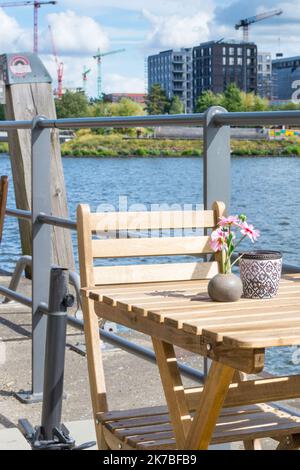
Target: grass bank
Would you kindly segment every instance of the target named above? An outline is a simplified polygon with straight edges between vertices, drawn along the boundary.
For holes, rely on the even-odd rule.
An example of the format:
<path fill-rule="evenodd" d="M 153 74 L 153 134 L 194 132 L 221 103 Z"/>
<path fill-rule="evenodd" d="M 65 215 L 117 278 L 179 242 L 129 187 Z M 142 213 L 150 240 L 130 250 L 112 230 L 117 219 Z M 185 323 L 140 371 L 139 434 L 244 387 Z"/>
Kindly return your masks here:
<path fill-rule="evenodd" d="M 0 145 L 0 154 L 3 153 L 8 153 L 8 143 L 4 142 L 1 142 Z"/>
<path fill-rule="evenodd" d="M 197 140 L 187 140 L 131 139 L 125 138 L 119 135 L 113 135 L 105 136 L 85 132 L 86 133 L 79 132 L 77 136 L 74 140 L 67 142 L 62 145 L 62 156 L 89 157 L 111 157 L 136 156 L 145 157 L 152 156 L 177 157 L 202 156 L 203 141 Z M 231 143 L 232 154 L 238 156 L 300 156 L 300 142 L 290 141 L 243 141 L 233 140 Z M 0 143 L 0 153 L 8 153 L 8 143 Z"/>
<path fill-rule="evenodd" d="M 201 156 L 202 152 L 203 142 L 199 140 L 188 140 L 146 139 L 125 138 L 119 135 L 112 135 L 104 136 L 85 132 L 83 133 L 79 132 L 74 140 L 67 142 L 62 145 L 62 154 L 65 156 L 73 156 L 77 157 L 92 156 L 102 157 L 137 156 L 145 157 L 150 156 L 182 157 L 187 156 Z M 274 156 L 291 155 L 300 156 L 300 142 L 290 141 L 243 141 L 233 140 L 231 146 L 233 155 L 242 156 Z"/>

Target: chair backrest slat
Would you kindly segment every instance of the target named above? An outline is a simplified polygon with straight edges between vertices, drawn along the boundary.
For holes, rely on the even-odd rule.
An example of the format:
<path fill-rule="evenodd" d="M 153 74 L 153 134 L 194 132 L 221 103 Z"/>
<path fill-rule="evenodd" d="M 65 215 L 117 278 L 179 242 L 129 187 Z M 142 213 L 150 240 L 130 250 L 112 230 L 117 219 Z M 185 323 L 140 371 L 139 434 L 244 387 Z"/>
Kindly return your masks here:
<path fill-rule="evenodd" d="M 201 236 L 197 237 L 167 237 L 119 239 L 97 240 L 92 240 L 92 252 L 94 258 L 120 258 L 129 257 L 152 256 L 190 255 L 193 255 L 201 253 L 206 254 L 211 253 L 211 249 L 208 236 Z"/>
<path fill-rule="evenodd" d="M 91 213 L 89 207 L 85 205 L 80 205 L 77 212 L 79 256 L 82 287 L 91 287 L 98 285 L 150 282 L 177 281 L 212 278 L 220 270 L 220 258 L 214 256 L 212 261 L 181 263 L 147 264 L 136 264 L 112 266 L 94 266 L 94 260 L 98 258 L 133 258 L 151 256 L 172 256 L 181 255 L 186 256 L 213 255 L 208 235 L 199 235 L 199 228 L 205 230 L 216 226 L 219 217 L 225 213 L 225 207 L 223 203 L 215 202 L 212 210 L 204 211 L 136 212 L 102 213 Z M 125 232 L 125 238 L 119 238 L 95 239 L 95 235 L 111 234 L 118 231 L 119 237 Z M 140 232 L 140 231 L 160 231 L 162 236 L 146 237 Z M 186 236 L 177 236 L 176 230 L 185 230 L 187 229 L 198 230 L 195 236 L 191 236 L 190 230 L 186 231 Z M 128 234 L 132 237 L 134 231 L 138 231 L 135 238 L 128 238 Z M 167 229 L 176 233 L 169 233 L 165 237 Z"/>
<path fill-rule="evenodd" d="M 219 266 L 218 262 L 214 261 L 212 262 L 180 263 L 137 265 L 116 266 L 94 267 L 94 277 L 95 285 L 108 285 L 113 284 L 158 282 L 177 281 L 191 280 L 210 279 L 219 272 Z"/>
<path fill-rule="evenodd" d="M 209 210 L 207 211 L 176 211 L 148 212 L 121 212 L 91 213 L 90 216 L 90 226 L 93 231 L 100 231 L 142 230 L 177 229 L 200 228 L 210 228 L 214 226 L 215 222 L 215 214 L 213 210 Z"/>

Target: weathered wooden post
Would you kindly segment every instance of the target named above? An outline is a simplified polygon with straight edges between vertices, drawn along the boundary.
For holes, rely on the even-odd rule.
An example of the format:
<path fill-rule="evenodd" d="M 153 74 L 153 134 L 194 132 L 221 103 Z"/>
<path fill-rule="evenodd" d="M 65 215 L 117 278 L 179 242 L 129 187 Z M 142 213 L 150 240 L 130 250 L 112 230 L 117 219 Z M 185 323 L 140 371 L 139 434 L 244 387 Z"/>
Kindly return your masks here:
<path fill-rule="evenodd" d="M 0 77 L 5 82 L 6 101 L 5 108 L 7 120 L 31 120 L 38 115 L 43 115 L 50 119 L 56 119 L 56 112 L 51 83 L 51 77 L 42 62 L 36 54 L 28 53 L 19 53 L 17 54 L 5 54 L 0 56 Z M 10 154 L 17 208 L 31 211 L 31 132 L 27 130 L 9 131 L 9 150 Z M 68 217 L 67 201 L 61 157 L 58 129 L 54 129 L 51 132 L 51 201 L 52 213 L 57 216 Z M 53 228 L 52 247 L 52 263 L 74 270 L 74 258 L 70 231 L 59 228 Z M 23 254 L 31 254 L 31 247 L 32 233 L 30 224 L 26 221 L 19 221 L 22 249 Z M 43 159 L 42 151 L 39 158 Z"/>

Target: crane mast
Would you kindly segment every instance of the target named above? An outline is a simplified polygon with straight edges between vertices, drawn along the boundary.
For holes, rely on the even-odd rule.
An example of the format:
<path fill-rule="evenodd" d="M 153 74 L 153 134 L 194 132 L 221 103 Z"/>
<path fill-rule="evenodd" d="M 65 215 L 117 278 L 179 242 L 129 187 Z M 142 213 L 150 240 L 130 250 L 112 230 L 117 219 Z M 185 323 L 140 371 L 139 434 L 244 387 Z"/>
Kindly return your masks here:
<path fill-rule="evenodd" d="M 92 57 L 97 60 L 97 95 L 99 100 L 102 100 L 102 94 L 103 96 L 102 89 L 102 57 L 108 56 L 114 54 L 120 53 L 125 51 L 125 49 L 120 49 L 104 53 L 101 53 L 100 49 L 98 47 L 98 51 L 97 54 Z"/>
<path fill-rule="evenodd" d="M 82 75 L 83 83 L 83 90 L 85 95 L 87 96 L 87 85 L 88 75 L 91 71 L 91 69 L 90 69 L 85 66 L 84 66 Z"/>
<path fill-rule="evenodd" d="M 58 84 L 57 95 L 59 99 L 61 99 L 63 95 L 63 76 L 64 66 L 63 62 L 59 61 L 53 33 L 52 28 L 50 25 L 48 26 L 49 30 L 51 39 L 53 54 L 55 61 L 57 69 L 57 78 Z"/>

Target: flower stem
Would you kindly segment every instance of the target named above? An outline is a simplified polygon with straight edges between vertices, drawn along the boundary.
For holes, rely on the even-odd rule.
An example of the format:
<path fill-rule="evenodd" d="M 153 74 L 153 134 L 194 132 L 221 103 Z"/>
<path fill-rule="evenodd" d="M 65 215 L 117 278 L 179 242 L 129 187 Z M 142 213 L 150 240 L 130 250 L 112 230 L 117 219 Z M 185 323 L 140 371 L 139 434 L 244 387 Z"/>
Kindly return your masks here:
<path fill-rule="evenodd" d="M 239 260 L 243 257 L 245 253 L 242 253 L 232 264 L 231 266 L 233 267 L 236 263 L 238 263 Z"/>

